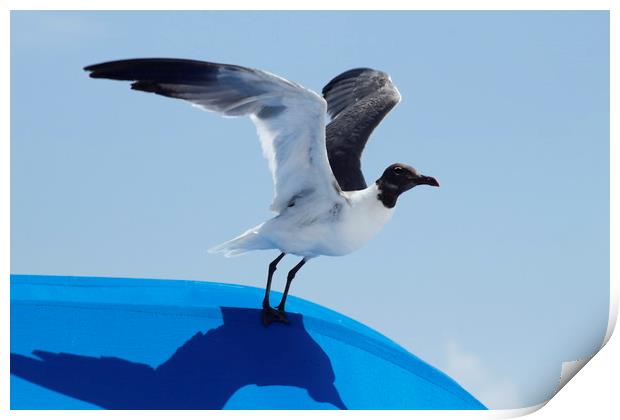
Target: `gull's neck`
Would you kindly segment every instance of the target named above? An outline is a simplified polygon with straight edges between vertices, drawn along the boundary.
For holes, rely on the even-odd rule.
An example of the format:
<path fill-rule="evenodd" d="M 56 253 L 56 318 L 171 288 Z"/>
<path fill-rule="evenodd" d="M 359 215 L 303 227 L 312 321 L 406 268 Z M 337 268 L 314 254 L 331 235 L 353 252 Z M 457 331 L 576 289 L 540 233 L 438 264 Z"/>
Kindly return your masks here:
<path fill-rule="evenodd" d="M 383 190 L 378 182 L 372 184 L 363 190 L 344 192 L 345 195 L 353 207 L 359 206 L 368 207 L 376 207 L 380 209 L 388 210 L 391 212 L 394 208 L 396 197 L 394 197 L 392 203 L 392 195 L 388 189 Z"/>
<path fill-rule="evenodd" d="M 391 184 L 387 183 L 381 179 L 380 179 L 375 182 L 374 186 L 376 186 L 377 194 L 377 199 L 387 208 L 392 209 L 395 207 L 399 192 L 397 187 Z"/>
<path fill-rule="evenodd" d="M 339 231 L 338 238 L 344 238 L 343 248 L 350 252 L 360 247 L 377 234 L 390 219 L 394 212 L 394 208 L 389 208 L 385 206 L 379 198 L 379 188 L 377 184 L 373 184 L 363 190 L 353 191 L 344 193 L 347 197 L 350 205 L 347 210 L 346 215 L 342 220 L 342 224 Z"/>

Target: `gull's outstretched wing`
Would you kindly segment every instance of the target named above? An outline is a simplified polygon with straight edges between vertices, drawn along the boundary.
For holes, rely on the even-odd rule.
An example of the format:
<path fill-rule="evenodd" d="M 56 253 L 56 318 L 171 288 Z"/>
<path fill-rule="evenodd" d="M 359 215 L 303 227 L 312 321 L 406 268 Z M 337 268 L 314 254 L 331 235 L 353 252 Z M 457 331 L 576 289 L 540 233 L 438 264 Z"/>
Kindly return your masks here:
<path fill-rule="evenodd" d="M 301 86 L 267 72 L 231 65 L 190 60 L 153 58 L 149 59 L 135 59 L 107 62 L 86 67 L 90 77 L 132 81 L 132 89 L 185 100 L 207 110 L 231 117 L 249 115 L 257 128 L 263 152 L 269 163 L 274 182 L 275 194 L 271 208 L 279 213 L 298 198 L 311 195 L 313 199 L 325 197 L 337 200 L 342 199 L 339 187 L 329 165 L 325 143 L 325 121 L 326 103 L 319 95 Z"/>
<path fill-rule="evenodd" d="M 322 92 L 328 106 L 327 110 L 333 120 L 326 127 L 327 149 L 331 168 L 341 188 L 345 191 L 361 190 L 366 188 L 366 183 L 361 170 L 361 155 L 368 139 L 374 129 L 394 106 L 400 102 L 400 95 L 387 73 L 367 68 L 360 68 L 347 71 L 335 77 L 323 88 Z"/>

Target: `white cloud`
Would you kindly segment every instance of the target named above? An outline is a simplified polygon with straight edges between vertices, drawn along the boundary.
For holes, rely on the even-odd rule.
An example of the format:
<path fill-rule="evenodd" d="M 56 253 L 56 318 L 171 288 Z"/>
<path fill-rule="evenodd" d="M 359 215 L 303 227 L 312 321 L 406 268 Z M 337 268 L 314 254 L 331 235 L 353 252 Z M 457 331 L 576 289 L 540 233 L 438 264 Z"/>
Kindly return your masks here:
<path fill-rule="evenodd" d="M 445 362 L 442 367 L 445 373 L 449 375 L 490 409 L 498 409 L 521 408 L 528 406 L 523 401 L 518 390 L 517 386 L 508 379 L 503 377 L 485 365 L 481 358 L 473 353 L 468 352 L 464 349 L 455 341 L 448 341 L 445 347 Z"/>

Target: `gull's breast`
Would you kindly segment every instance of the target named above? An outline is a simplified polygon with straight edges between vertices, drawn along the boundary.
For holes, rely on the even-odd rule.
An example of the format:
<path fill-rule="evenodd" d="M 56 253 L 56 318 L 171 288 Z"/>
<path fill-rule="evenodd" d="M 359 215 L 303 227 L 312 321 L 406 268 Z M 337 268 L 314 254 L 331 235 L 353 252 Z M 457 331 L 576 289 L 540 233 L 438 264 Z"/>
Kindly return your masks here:
<path fill-rule="evenodd" d="M 277 248 L 284 252 L 307 257 L 315 257 L 320 255 L 335 256 L 340 256 L 348 254 L 360 248 L 379 232 L 392 216 L 394 210 L 385 207 L 377 198 L 377 193 L 372 186 L 365 190 L 347 193 L 347 201 L 332 203 L 327 203 L 323 206 L 317 203 L 299 203 L 264 224 L 261 228 L 260 234 Z"/>

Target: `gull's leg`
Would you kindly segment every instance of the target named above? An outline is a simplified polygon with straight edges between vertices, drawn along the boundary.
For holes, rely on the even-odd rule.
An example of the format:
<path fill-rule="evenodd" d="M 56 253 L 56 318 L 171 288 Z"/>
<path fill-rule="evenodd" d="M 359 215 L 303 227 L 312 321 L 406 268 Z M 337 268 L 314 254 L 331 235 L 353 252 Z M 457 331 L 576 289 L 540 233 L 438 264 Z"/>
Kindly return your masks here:
<path fill-rule="evenodd" d="M 269 298 L 271 287 L 272 279 L 273 275 L 277 268 L 277 264 L 281 261 L 285 254 L 283 251 L 279 256 L 274 259 L 269 265 L 268 275 L 266 288 L 264 297 L 262 305 L 263 307 L 263 317 L 262 315 L 263 324 L 267 325 L 273 321 L 284 321 L 284 320 L 277 311 L 270 307 Z"/>
<path fill-rule="evenodd" d="M 283 296 L 280 303 L 277 308 L 280 313 L 285 316 L 285 305 L 289 290 L 291 284 L 296 274 L 307 261 L 304 257 L 297 265 L 290 270 L 287 276 L 287 280 Z"/>

